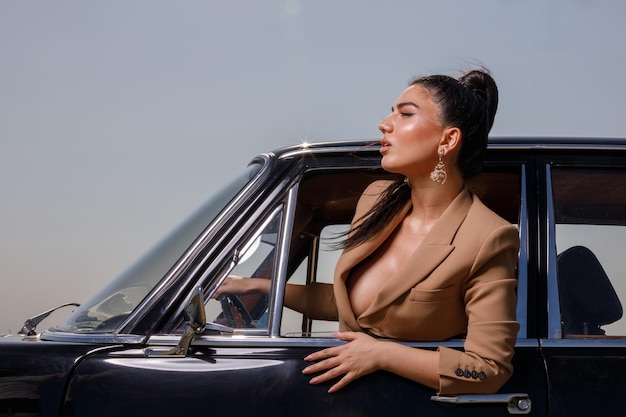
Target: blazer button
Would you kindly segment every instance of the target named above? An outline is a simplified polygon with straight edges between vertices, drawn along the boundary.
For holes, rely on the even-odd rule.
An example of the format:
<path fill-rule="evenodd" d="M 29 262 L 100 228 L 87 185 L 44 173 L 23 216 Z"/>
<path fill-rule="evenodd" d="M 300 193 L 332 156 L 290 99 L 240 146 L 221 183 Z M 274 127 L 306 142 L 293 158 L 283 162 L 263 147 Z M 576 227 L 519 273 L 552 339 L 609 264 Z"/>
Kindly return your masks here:
<path fill-rule="evenodd" d="M 461 368 L 457 368 L 455 371 L 456 376 L 460 377 L 463 376 L 463 370 Z"/>
<path fill-rule="evenodd" d="M 478 379 L 479 377 L 479 373 L 475 370 L 471 372 L 471 378 L 474 379 Z"/>
<path fill-rule="evenodd" d="M 482 371 L 478 373 L 478 377 L 480 380 L 484 380 L 486 378 L 486 374 Z"/>
<path fill-rule="evenodd" d="M 471 376 L 471 371 L 467 370 L 466 369 L 463 373 L 463 376 L 466 378 L 470 378 Z"/>

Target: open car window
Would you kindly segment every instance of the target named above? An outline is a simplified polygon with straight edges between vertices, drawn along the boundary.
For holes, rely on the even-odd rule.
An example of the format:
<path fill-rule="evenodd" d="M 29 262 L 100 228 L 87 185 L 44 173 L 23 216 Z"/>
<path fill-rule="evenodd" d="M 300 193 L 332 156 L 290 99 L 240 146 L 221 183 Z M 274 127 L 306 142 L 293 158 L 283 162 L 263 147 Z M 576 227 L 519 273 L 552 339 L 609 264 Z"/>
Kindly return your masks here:
<path fill-rule="evenodd" d="M 306 284 L 314 282 L 332 284 L 335 264 L 341 253 L 341 242 L 353 218 L 356 206 L 361 195 L 368 185 L 375 181 L 392 179 L 393 175 L 379 169 L 343 169 L 306 172 L 299 186 L 295 213 L 294 228 L 289 250 L 287 283 Z M 491 208 L 514 225 L 519 225 L 522 182 L 521 165 L 492 167 L 468 182 L 468 187 L 475 193 Z M 284 308 L 282 314 L 281 335 L 293 337 L 329 337 L 338 327 L 338 323 L 313 320 L 297 312 Z"/>

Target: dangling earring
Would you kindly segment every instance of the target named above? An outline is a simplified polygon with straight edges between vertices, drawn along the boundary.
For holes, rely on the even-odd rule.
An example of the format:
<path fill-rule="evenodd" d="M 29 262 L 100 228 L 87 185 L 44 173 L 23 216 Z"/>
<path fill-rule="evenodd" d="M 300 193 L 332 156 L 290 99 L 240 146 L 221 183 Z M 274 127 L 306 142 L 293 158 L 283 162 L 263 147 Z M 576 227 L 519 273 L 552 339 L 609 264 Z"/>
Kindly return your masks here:
<path fill-rule="evenodd" d="M 445 165 L 443 161 L 443 157 L 445 153 L 444 149 L 440 148 L 438 153 L 439 159 L 437 164 L 433 170 L 430 175 L 430 179 L 440 185 L 444 184 L 447 178 L 447 174 Z"/>
<path fill-rule="evenodd" d="M 410 189 L 411 187 L 410 181 L 408 177 L 405 177 L 404 180 L 404 185 L 408 186 Z"/>

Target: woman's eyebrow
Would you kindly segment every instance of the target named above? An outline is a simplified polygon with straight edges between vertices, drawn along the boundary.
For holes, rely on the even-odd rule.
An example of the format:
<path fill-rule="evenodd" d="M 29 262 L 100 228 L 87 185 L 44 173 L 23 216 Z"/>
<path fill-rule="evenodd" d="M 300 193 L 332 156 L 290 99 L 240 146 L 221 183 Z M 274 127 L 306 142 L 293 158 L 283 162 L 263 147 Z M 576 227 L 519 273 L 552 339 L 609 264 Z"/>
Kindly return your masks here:
<path fill-rule="evenodd" d="M 396 109 L 399 110 L 404 107 L 409 105 L 417 108 L 418 107 L 415 103 L 411 102 L 401 102 L 396 105 Z M 392 106 L 392 110 L 393 112 L 393 108 Z"/>

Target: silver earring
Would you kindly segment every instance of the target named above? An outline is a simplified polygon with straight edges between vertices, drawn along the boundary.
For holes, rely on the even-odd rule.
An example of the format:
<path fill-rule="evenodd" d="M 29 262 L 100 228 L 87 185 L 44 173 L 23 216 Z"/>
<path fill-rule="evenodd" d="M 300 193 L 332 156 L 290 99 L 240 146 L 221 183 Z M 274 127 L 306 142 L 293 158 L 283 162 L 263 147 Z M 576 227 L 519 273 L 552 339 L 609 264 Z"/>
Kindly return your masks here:
<path fill-rule="evenodd" d="M 445 153 L 444 149 L 440 147 L 438 154 L 439 157 L 438 162 L 433 171 L 431 172 L 430 177 L 431 180 L 440 185 L 444 184 L 447 178 L 447 173 L 445 165 L 443 161 L 443 157 Z"/>
<path fill-rule="evenodd" d="M 409 186 L 407 187 L 411 188 L 410 180 L 407 178 L 409 177 L 405 177 L 404 180 L 404 185 Z"/>

